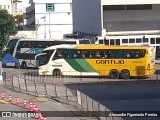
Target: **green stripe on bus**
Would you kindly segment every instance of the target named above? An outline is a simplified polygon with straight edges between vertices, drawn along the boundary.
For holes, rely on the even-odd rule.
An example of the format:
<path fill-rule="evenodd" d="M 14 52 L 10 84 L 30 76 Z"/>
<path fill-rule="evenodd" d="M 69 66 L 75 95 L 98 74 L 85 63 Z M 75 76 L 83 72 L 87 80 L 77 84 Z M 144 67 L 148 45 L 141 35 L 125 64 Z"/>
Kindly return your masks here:
<path fill-rule="evenodd" d="M 84 59 L 75 59 L 80 66 L 84 68 L 82 69 L 85 69 L 85 71 L 90 72 L 95 72 L 96 70 Z"/>
<path fill-rule="evenodd" d="M 80 65 L 79 65 L 75 59 L 65 59 L 68 64 L 75 70 L 81 72 L 86 72 L 86 70 Z"/>

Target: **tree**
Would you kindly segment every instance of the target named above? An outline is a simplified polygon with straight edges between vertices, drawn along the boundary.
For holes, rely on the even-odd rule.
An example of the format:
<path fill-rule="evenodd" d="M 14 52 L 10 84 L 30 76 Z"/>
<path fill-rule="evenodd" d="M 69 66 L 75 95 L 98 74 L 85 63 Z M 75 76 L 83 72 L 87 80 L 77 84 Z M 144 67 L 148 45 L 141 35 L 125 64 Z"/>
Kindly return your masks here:
<path fill-rule="evenodd" d="M 0 10 L 0 41 L 1 45 L 0 48 L 4 47 L 4 46 L 7 42 L 8 39 L 10 35 L 15 35 L 17 32 L 17 30 L 15 30 L 15 22 L 14 17 L 7 12 L 7 10 L 2 10 L 4 9 Z"/>

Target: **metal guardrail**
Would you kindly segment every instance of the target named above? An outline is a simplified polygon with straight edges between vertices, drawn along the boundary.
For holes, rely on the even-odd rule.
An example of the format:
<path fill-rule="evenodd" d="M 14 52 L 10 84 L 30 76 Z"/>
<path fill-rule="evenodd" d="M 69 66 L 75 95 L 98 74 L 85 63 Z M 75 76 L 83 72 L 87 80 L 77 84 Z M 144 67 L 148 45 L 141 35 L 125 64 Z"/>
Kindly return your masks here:
<path fill-rule="evenodd" d="M 110 112 L 111 114 L 111 111 L 105 106 L 96 101 L 84 94 L 77 90 L 71 89 L 62 84 L 55 84 L 54 82 L 56 78 L 51 78 L 53 79 L 52 83 L 47 83 L 43 76 L 42 78 L 37 77 L 39 78 L 34 77 L 32 77 L 37 75 L 35 73 L 32 73 L 28 74 L 24 74 L 20 76 L 14 76 L 16 75 L 10 76 L 10 79 L 4 80 L 4 87 L 17 91 L 33 95 L 38 96 L 43 96 L 60 101 L 60 102 L 73 105 L 76 106 L 82 110 L 86 114 L 85 117 L 93 117 L 98 119 L 99 120 L 122 120 L 122 118 L 120 117 L 111 117 L 106 113 Z M 64 78 L 59 78 L 62 79 Z"/>

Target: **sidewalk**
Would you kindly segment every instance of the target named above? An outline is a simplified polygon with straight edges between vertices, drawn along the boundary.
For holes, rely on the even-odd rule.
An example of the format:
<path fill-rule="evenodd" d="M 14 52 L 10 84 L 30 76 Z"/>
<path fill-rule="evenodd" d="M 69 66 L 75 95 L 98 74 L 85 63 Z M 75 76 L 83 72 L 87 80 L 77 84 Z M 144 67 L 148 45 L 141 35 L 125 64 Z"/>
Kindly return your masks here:
<path fill-rule="evenodd" d="M 0 105 L 0 111 L 21 111 L 30 111 L 29 108 L 29 102 L 31 98 L 33 102 L 37 106 L 44 115 L 48 116 L 47 119 L 48 120 L 83 120 L 91 120 L 91 118 L 87 117 L 82 117 L 85 116 L 82 112 L 75 107 L 70 105 L 64 104 L 62 104 L 54 100 L 49 99 L 45 98 L 41 98 L 25 94 L 24 94 L 17 92 L 12 91 L 1 86 L 0 87 L 0 96 L 3 91 L 5 95 L 5 102 L 3 102 L 3 100 L 0 100 L 1 104 Z M 5 118 L 7 120 L 20 120 L 18 119 L 30 120 L 34 118 Z M 23 102 L 22 104 L 23 99 L 26 99 L 28 101 L 27 104 L 27 108 L 23 108 Z M 8 98 L 9 94 L 12 96 L 13 104 L 11 104 L 8 102 Z M 16 106 L 16 97 L 19 97 L 20 99 L 20 106 Z M 78 114 L 74 114 L 73 110 L 74 111 L 78 111 Z M 1 117 L 0 120 L 2 120 L 2 119 Z M 0 98 L 1 99 L 1 95 Z M 35 120 L 35 117 L 34 119 Z"/>

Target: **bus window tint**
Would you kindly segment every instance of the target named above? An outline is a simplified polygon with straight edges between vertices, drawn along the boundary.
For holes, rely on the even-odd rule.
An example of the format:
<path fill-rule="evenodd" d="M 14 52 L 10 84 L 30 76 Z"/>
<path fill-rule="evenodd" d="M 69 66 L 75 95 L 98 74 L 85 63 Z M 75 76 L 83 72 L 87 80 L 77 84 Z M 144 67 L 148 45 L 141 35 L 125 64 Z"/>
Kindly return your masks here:
<path fill-rule="evenodd" d="M 123 58 L 123 52 L 120 50 L 111 50 L 110 53 L 110 57 L 113 58 Z"/>
<path fill-rule="evenodd" d="M 114 45 L 114 39 L 110 39 L 110 45 Z"/>
<path fill-rule="evenodd" d="M 13 39 L 9 40 L 7 47 L 7 48 L 14 49 L 14 48 L 16 44 L 19 39 Z"/>
<path fill-rule="evenodd" d="M 160 44 L 160 38 L 156 38 L 156 44 Z"/>
<path fill-rule="evenodd" d="M 54 56 L 53 60 L 54 59 L 58 59 L 62 58 L 71 59 L 81 59 L 85 58 L 89 59 L 92 58 L 90 59 L 94 58 L 92 59 L 99 58 L 109 58 L 126 59 L 124 58 L 130 59 L 137 58 L 141 58 L 145 56 L 145 50 L 134 50 L 126 49 L 128 50 L 123 49 L 119 50 L 81 50 L 67 49 L 67 51 L 65 50 L 58 50 Z"/>
<path fill-rule="evenodd" d="M 135 43 L 135 39 L 129 39 L 129 43 Z"/>
<path fill-rule="evenodd" d="M 142 43 L 142 39 L 140 38 L 136 38 L 136 43 Z"/>
<path fill-rule="evenodd" d="M 59 49 L 58 49 L 55 54 L 53 58 L 53 60 L 58 59 L 64 58 L 68 58 L 68 54 L 67 51 L 62 49 L 63 50 Z"/>
<path fill-rule="evenodd" d="M 148 38 L 143 38 L 143 43 L 148 43 Z"/>
<path fill-rule="evenodd" d="M 9 53 L 12 55 L 13 55 L 13 52 L 17 42 L 18 42 L 19 39 L 13 39 L 9 40 L 7 45 L 6 48 L 8 48 L 3 51 L 3 55 L 7 55 L 5 54 Z"/>
<path fill-rule="evenodd" d="M 103 40 L 99 40 L 99 44 L 103 44 Z"/>
<path fill-rule="evenodd" d="M 150 41 L 151 44 L 155 44 L 155 38 L 151 38 Z"/>
<path fill-rule="evenodd" d="M 159 59 L 160 57 L 160 46 L 156 46 L 156 58 Z"/>
<path fill-rule="evenodd" d="M 46 54 L 41 55 L 36 58 L 36 60 L 39 60 L 39 64 L 40 66 L 43 65 L 47 64 L 51 56 L 54 51 L 55 50 L 48 50 L 44 52 L 41 52 Z"/>
<path fill-rule="evenodd" d="M 120 45 L 120 39 L 116 39 L 116 45 Z"/>
<path fill-rule="evenodd" d="M 109 39 L 104 39 L 104 43 L 105 45 L 109 45 Z"/>
<path fill-rule="evenodd" d="M 68 55 L 68 59 L 74 59 L 72 58 L 77 57 L 76 52 L 76 50 L 72 49 L 68 50 L 67 49 Z"/>
<path fill-rule="evenodd" d="M 122 43 L 128 43 L 128 39 L 122 39 Z"/>
<path fill-rule="evenodd" d="M 55 45 L 66 44 L 76 44 L 76 41 L 68 41 L 70 40 L 66 41 L 62 41 L 58 40 L 55 42 Z"/>

